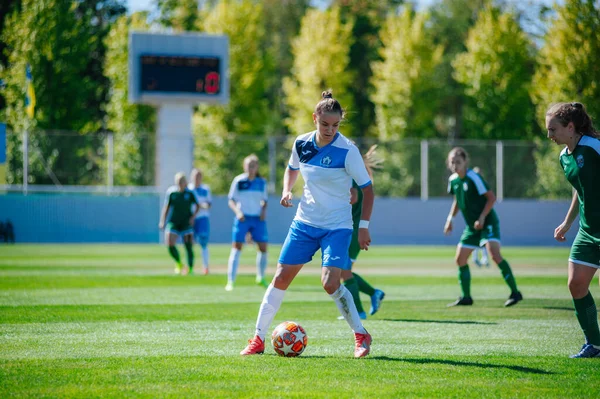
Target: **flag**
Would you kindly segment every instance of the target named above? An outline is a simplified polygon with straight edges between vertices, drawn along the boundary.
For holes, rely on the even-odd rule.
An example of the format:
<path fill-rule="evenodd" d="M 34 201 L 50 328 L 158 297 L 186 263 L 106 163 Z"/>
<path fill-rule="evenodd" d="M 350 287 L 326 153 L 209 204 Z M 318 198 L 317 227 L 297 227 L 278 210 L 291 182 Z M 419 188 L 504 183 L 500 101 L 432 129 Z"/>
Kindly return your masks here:
<path fill-rule="evenodd" d="M 36 99 L 32 80 L 31 69 L 29 64 L 27 64 L 26 69 L 26 83 L 25 102 L 25 106 L 27 114 L 31 120 L 34 116 L 34 111 L 36 103 Z"/>

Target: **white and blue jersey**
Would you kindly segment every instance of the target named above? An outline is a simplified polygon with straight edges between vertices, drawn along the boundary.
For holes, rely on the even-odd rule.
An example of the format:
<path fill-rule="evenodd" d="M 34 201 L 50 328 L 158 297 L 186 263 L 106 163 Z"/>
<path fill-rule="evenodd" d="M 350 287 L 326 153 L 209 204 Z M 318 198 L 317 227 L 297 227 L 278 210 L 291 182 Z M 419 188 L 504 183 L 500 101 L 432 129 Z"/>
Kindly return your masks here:
<path fill-rule="evenodd" d="M 194 193 L 196 197 L 198 204 L 207 203 L 210 205 L 212 201 L 211 191 L 209 186 L 205 184 L 201 184 L 198 188 L 194 184 L 190 183 L 187 188 Z M 204 217 L 208 217 L 210 213 L 209 214 L 209 209 L 201 208 L 196 217 L 197 218 Z M 195 208 L 192 210 L 195 211 Z"/>
<path fill-rule="evenodd" d="M 267 187 L 267 183 L 265 179 L 261 177 L 257 177 L 252 180 L 249 179 L 247 173 L 236 176 L 232 182 L 228 196 L 228 199 L 232 200 L 237 203 L 237 208 L 246 216 L 260 216 L 263 206 L 263 202 L 266 203 L 268 198 Z"/>
<path fill-rule="evenodd" d="M 300 136 L 295 140 L 288 167 L 293 170 L 300 170 L 305 182 L 303 194 L 295 216 L 296 220 L 311 226 L 329 230 L 340 229 L 353 229 L 350 199 L 350 191 L 353 179 L 362 189 L 372 183 L 359 150 L 351 141 L 338 132 L 330 143 L 320 149 L 316 143 L 316 130 Z"/>

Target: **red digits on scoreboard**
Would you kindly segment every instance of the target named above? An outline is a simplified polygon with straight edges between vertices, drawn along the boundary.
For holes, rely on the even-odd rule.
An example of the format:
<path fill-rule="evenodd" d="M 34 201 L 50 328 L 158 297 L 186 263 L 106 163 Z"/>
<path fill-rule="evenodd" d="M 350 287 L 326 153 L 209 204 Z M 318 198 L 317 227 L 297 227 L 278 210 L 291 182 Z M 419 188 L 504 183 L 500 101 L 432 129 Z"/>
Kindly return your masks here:
<path fill-rule="evenodd" d="M 215 72 L 210 72 L 206 74 L 205 79 L 205 92 L 209 94 L 214 94 L 218 92 L 219 88 L 219 81 L 220 77 L 219 73 Z"/>

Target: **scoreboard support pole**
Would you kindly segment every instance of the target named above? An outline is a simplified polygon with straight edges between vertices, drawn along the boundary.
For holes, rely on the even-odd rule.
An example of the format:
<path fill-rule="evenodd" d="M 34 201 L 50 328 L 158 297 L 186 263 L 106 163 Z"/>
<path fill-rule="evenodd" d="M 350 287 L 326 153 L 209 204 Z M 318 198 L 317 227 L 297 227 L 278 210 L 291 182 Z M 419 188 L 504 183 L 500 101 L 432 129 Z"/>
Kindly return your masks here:
<path fill-rule="evenodd" d="M 162 195 L 171 186 L 175 184 L 174 177 L 177 172 L 183 172 L 188 178 L 193 165 L 194 142 L 192 134 L 192 126 L 193 106 L 189 104 L 165 103 L 159 106 L 157 118 L 156 153 L 156 185 Z"/>

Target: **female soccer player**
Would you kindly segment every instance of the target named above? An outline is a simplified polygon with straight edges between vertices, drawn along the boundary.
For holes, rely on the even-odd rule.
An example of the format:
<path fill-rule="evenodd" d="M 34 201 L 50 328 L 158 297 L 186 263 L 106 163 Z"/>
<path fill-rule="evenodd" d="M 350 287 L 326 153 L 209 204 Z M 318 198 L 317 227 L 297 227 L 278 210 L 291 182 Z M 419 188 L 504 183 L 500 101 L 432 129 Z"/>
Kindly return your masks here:
<path fill-rule="evenodd" d="M 448 235 L 452 230 L 452 220 L 460 208 L 466 224 L 456 251 L 455 259 L 459 269 L 458 275 L 463 295 L 447 306 L 473 305 L 473 300 L 470 293 L 471 277 L 467 261 L 473 250 L 481 246 L 485 245 L 493 260 L 499 267 L 504 278 L 511 291 L 509 298 L 503 305 L 507 307 L 514 305 L 523 299 L 522 294 L 518 291 L 515 279 L 508 263 L 500 254 L 500 237 L 499 220 L 493 208 L 495 196 L 481 176 L 472 170 L 467 168 L 468 156 L 465 150 L 460 147 L 455 147 L 448 154 L 447 163 L 448 167 L 453 173 L 449 178 L 447 191 L 455 196 L 443 232 Z"/>
<path fill-rule="evenodd" d="M 568 261 L 568 286 L 573 299 L 575 313 L 585 337 L 586 341 L 579 353 L 570 356 L 574 358 L 583 358 L 600 357 L 600 335 L 595 302 L 589 290 L 589 286 L 600 264 L 600 145 L 599 134 L 594 128 L 590 117 L 581 103 L 558 103 L 550 107 L 546 114 L 545 120 L 548 138 L 556 143 L 565 147 L 560 154 L 559 161 L 566 177 L 575 190 L 570 207 L 564 220 L 554 231 L 554 238 L 560 242 L 565 241 L 565 235 L 579 213 L 580 226 L 571 249 Z"/>
<path fill-rule="evenodd" d="M 354 144 L 337 131 L 344 114 L 341 104 L 327 91 L 322 93 L 322 99 L 316 106 L 312 118 L 318 130 L 299 136 L 294 143 L 289 163 L 284 175 L 281 206 L 292 207 L 292 188 L 301 172 L 305 184 L 301 200 L 281 251 L 276 273 L 264 296 L 258 314 L 255 335 L 240 355 L 250 355 L 263 353 L 265 336 L 282 302 L 285 291 L 304 264 L 310 261 L 319 248 L 322 252 L 322 268 L 321 278 L 322 286 L 334 301 L 355 334 L 355 357 L 364 357 L 370 353 L 371 337 L 362 324 L 350 292 L 340 282 L 341 270 L 349 267 L 348 252 L 352 234 L 352 218 L 350 200 L 350 190 L 353 178 L 363 190 L 363 205 L 358 238 L 361 249 L 367 249 L 371 241 L 368 227 L 373 205 L 374 195 L 369 176 L 359 152 Z"/>
<path fill-rule="evenodd" d="M 236 176 L 232 182 L 228 197 L 228 203 L 235 216 L 232 232 L 232 246 L 228 263 L 228 281 L 225 289 L 229 291 L 233 290 L 238 268 L 240 255 L 246 235 L 250 231 L 253 240 L 257 243 L 258 249 L 256 260 L 257 273 L 256 278 L 257 284 L 267 286 L 264 276 L 267 265 L 267 243 L 268 239 L 266 223 L 267 195 L 267 181 L 260 176 L 258 171 L 259 163 L 258 158 L 254 153 L 244 158 L 243 165 L 245 173 Z"/>
<path fill-rule="evenodd" d="M 359 225 L 361 217 L 363 197 L 362 191 L 353 179 L 352 183 L 351 194 L 353 229 L 352 238 L 349 249 L 349 254 L 350 268 L 341 270 L 341 278 L 344 285 L 351 293 L 360 318 L 363 320 L 367 318 L 366 313 L 363 308 L 359 292 L 363 292 L 371 297 L 371 306 L 369 314 L 373 315 L 378 311 L 385 294 L 382 290 L 373 288 L 370 284 L 359 275 L 353 272 L 353 267 L 361 250 L 358 239 Z M 364 157 L 365 166 L 372 181 L 372 169 L 379 167 L 381 160 L 376 159 L 376 149 L 377 145 L 373 145 L 367 152 Z M 341 315 L 338 319 L 345 319 Z"/>
<path fill-rule="evenodd" d="M 209 273 L 209 252 L 207 246 L 210 232 L 209 211 L 212 201 L 210 186 L 202 183 L 203 175 L 202 170 L 195 168 L 192 169 L 190 179 L 191 181 L 188 187 L 196 196 L 198 204 L 199 212 L 198 212 L 193 225 L 194 233 L 194 237 L 201 247 L 202 251 L 203 267 L 203 272 L 205 275 Z"/>
<path fill-rule="evenodd" d="M 168 215 L 168 221 L 165 231 L 165 242 L 167 243 L 170 254 L 176 262 L 175 274 L 185 274 L 192 272 L 194 264 L 193 243 L 193 231 L 192 227 L 196 216 L 200 208 L 196 206 L 194 212 L 192 212 L 192 206 L 198 204 L 195 196 L 191 191 L 187 189 L 187 181 L 184 173 L 180 172 L 175 175 L 175 181 L 176 185 L 169 188 L 166 193 L 165 202 L 159 224 L 161 231 L 165 226 L 165 221 Z M 184 243 L 187 255 L 188 265 L 188 270 L 184 269 L 180 260 L 179 252 L 176 247 L 177 240 L 180 235 L 183 236 Z"/>

